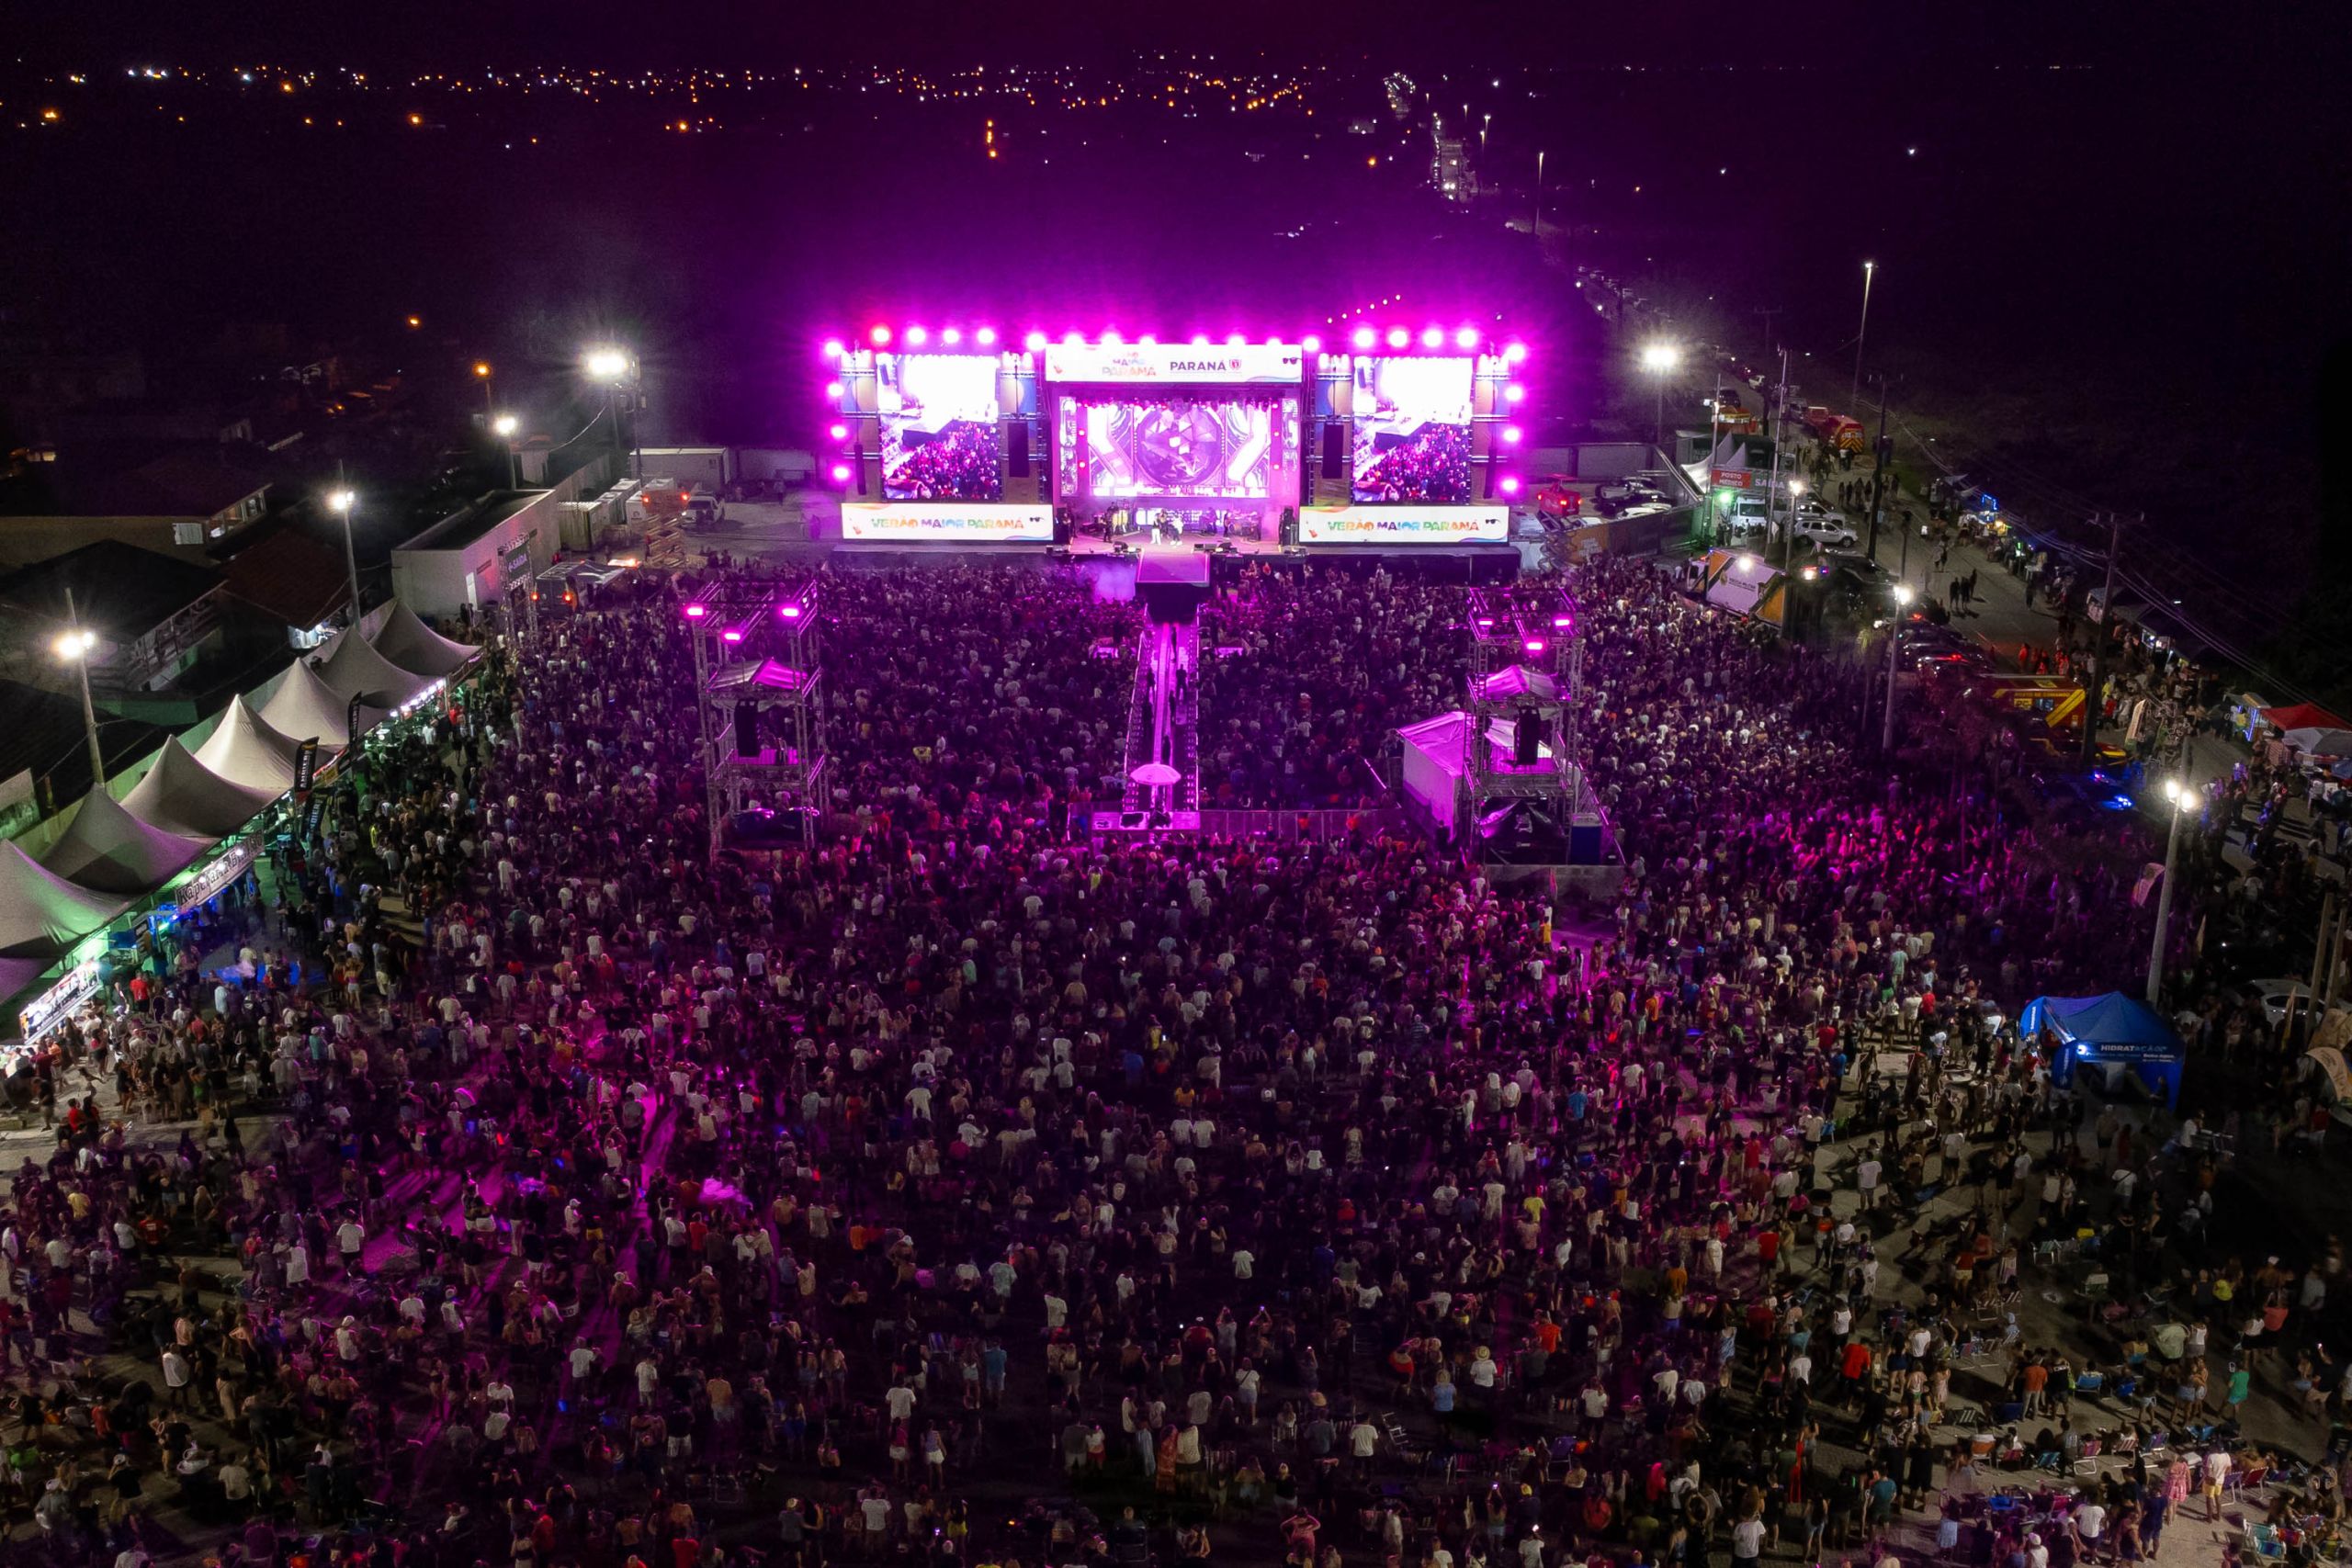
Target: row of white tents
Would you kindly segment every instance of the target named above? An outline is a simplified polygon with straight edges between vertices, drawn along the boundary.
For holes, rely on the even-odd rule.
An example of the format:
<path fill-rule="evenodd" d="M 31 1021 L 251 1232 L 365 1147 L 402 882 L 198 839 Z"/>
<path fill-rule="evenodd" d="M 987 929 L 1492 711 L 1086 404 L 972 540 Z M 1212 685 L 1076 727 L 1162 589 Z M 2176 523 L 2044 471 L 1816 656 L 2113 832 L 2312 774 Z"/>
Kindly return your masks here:
<path fill-rule="evenodd" d="M 14 842 L 0 842 L 0 999 L 20 991 L 82 938 L 106 925 L 140 897 L 161 889 L 294 787 L 301 746 L 314 737 L 322 761 L 465 667 L 479 650 L 439 636 L 402 605 L 383 606 L 336 637 L 321 657 L 297 662 L 254 691 L 238 696 L 209 724 L 167 739 L 119 801 L 102 779 L 74 807 L 62 830 L 38 858 Z"/>

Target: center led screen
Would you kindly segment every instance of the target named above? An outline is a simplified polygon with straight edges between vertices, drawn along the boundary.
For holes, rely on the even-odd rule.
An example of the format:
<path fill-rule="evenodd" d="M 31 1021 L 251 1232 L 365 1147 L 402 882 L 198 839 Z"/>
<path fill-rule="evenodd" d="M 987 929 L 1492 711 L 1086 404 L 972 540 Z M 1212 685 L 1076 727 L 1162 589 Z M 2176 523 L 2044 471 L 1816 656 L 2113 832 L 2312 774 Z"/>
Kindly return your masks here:
<path fill-rule="evenodd" d="M 1264 499 L 1272 495 L 1275 414 L 1271 404 L 1261 401 L 1139 399 L 1085 402 L 1084 416 L 1086 446 L 1092 468 L 1091 491 L 1097 497 L 1205 497 Z"/>
<path fill-rule="evenodd" d="M 1002 498 L 999 432 L 998 360 L 991 355 L 884 355 L 876 356 L 876 406 L 880 418 L 884 496 L 890 501 L 962 500 L 993 502 Z"/>
<path fill-rule="evenodd" d="M 1466 502 L 1471 492 L 1472 360 L 1463 357 L 1410 356 L 1356 358 L 1352 396 L 1352 500 L 1357 502 Z"/>

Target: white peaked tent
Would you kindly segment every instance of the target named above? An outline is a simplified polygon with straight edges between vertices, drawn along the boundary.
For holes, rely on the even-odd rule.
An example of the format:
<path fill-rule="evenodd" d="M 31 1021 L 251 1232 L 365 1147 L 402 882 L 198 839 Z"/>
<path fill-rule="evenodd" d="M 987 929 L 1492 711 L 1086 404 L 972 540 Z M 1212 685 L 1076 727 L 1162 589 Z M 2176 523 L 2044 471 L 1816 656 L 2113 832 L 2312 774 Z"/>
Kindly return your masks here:
<path fill-rule="evenodd" d="M 145 893 L 161 886 L 198 858 L 215 840 L 209 837 L 191 837 L 151 827 L 136 818 L 100 784 L 83 796 L 67 829 L 40 862 L 46 870 L 81 886 L 120 895 Z"/>
<path fill-rule="evenodd" d="M 313 667 L 298 660 L 276 692 L 259 712 L 259 716 L 278 732 L 296 740 L 315 737 L 325 746 L 340 749 L 349 743 L 347 696 L 338 695 Z M 381 718 L 384 710 L 362 705 L 360 721 L 363 731 Z"/>
<path fill-rule="evenodd" d="M 439 636 L 403 605 L 395 604 L 381 626 L 369 639 L 375 650 L 398 668 L 430 678 L 444 678 L 458 671 L 477 654 L 478 649 Z"/>
<path fill-rule="evenodd" d="M 193 753 L 193 760 L 225 781 L 243 788 L 266 792 L 273 797 L 292 788 L 296 781 L 296 760 L 301 738 L 290 738 L 262 718 L 244 696 L 233 699 L 203 745 Z"/>
<path fill-rule="evenodd" d="M 168 738 L 148 772 L 122 802 L 132 816 L 151 827 L 171 832 L 210 838 L 222 837 L 241 828 L 282 792 L 241 784 L 209 770 L 174 737 Z"/>
<path fill-rule="evenodd" d="M 77 886 L 42 868 L 13 842 L 0 842 L 0 957 L 51 959 L 79 937 L 101 926 L 126 905 L 124 899 Z"/>
<path fill-rule="evenodd" d="M 317 667 L 319 675 L 344 703 L 356 696 L 387 710 L 403 705 L 432 684 L 433 677 L 417 674 L 392 663 L 360 637 L 348 629 L 339 636 L 328 657 Z"/>

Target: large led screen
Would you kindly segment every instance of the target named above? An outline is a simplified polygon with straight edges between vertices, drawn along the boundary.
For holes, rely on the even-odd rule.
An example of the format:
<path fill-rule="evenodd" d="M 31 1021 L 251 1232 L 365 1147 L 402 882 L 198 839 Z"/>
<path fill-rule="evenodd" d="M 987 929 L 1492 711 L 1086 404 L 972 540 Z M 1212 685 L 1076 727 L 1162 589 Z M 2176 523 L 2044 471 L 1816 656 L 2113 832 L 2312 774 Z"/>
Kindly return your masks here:
<path fill-rule="evenodd" d="M 1473 363 L 1468 357 L 1407 356 L 1359 358 L 1354 361 L 1351 500 L 1360 503 L 1466 502 L 1470 497 Z"/>
<path fill-rule="evenodd" d="M 1272 493 L 1275 433 L 1272 405 L 1261 401 L 1168 400 L 1089 401 L 1084 408 L 1086 446 L 1091 468 L 1091 492 L 1097 497 L 1206 497 L 1266 500 Z"/>
<path fill-rule="evenodd" d="M 960 500 L 991 502 L 1001 498 L 997 357 L 991 355 L 877 355 L 876 407 L 880 416 L 884 496 L 892 501 Z"/>

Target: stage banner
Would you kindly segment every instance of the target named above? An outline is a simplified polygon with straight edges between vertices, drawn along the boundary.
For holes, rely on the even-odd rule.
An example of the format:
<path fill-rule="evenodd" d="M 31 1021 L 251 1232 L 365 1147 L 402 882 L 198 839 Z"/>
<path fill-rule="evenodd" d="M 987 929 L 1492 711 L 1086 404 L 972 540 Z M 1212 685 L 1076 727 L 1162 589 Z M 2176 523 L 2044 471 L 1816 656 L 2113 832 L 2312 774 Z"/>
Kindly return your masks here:
<path fill-rule="evenodd" d="M 1509 509 L 1504 506 L 1367 506 L 1312 507 L 1299 513 L 1298 538 L 1299 544 L 1404 546 L 1509 542 Z"/>
<path fill-rule="evenodd" d="M 936 502 L 844 502 L 842 507 L 842 536 L 844 541 L 992 544 L 996 543 L 1052 543 L 1055 520 L 1051 505 Z"/>
<path fill-rule="evenodd" d="M 1298 345 L 1268 344 L 1227 345 L 1063 344 L 1048 345 L 1045 351 L 1045 375 L 1047 381 L 1176 385 L 1303 384 L 1305 374 L 1304 352 Z"/>

